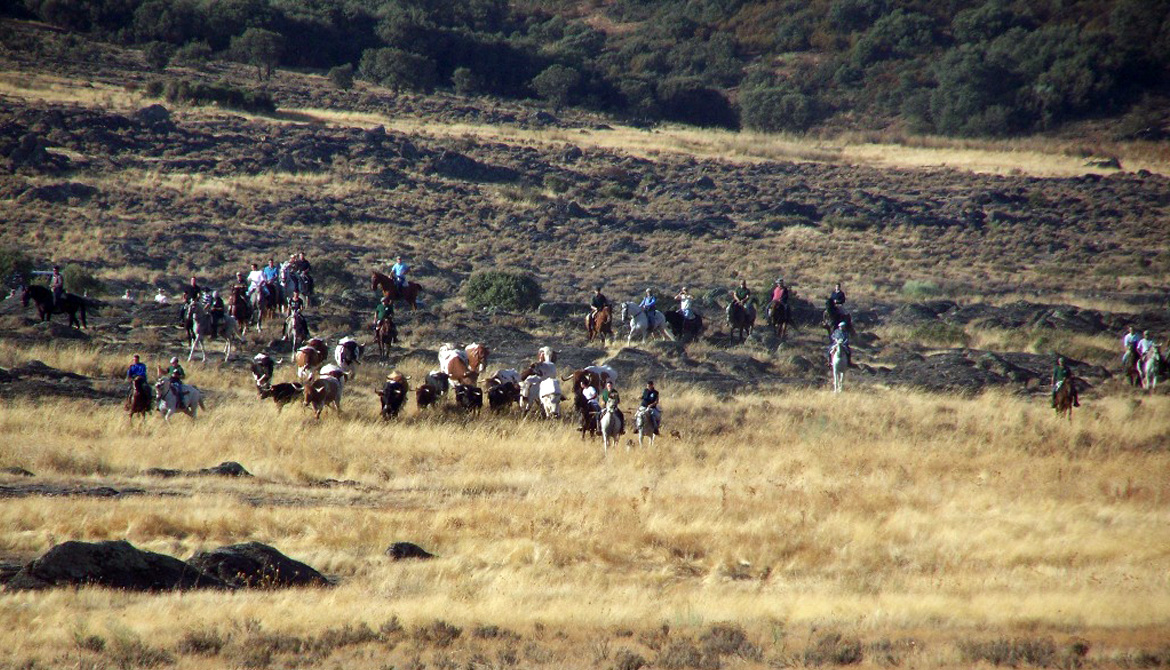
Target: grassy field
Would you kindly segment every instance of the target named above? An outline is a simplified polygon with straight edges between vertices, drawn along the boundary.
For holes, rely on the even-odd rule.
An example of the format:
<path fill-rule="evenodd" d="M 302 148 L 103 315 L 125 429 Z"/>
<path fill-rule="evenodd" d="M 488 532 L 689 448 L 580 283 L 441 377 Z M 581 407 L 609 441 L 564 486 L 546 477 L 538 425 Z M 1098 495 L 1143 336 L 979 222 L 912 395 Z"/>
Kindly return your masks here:
<path fill-rule="evenodd" d="M 180 558 L 223 544 L 260 540 L 339 579 L 335 588 L 237 593 L 131 594 L 92 589 L 0 594 L 0 644 L 20 667 L 136 667 L 173 662 L 179 667 L 618 667 L 633 654 L 656 667 L 713 667 L 713 640 L 745 645 L 722 651 L 727 667 L 810 665 L 851 659 L 856 649 L 866 666 L 955 667 L 1005 656 L 1054 667 L 1085 661 L 1097 667 L 1167 661 L 1170 602 L 1170 451 L 1170 398 L 1111 397 L 1097 400 L 1068 424 L 1041 403 L 997 393 L 969 399 L 901 392 L 771 392 L 720 401 L 691 389 L 664 387 L 665 431 L 679 430 L 683 437 L 603 456 L 599 440 L 582 442 L 570 425 L 491 417 L 418 416 L 413 406 L 400 423 L 380 423 L 372 390 L 383 370 L 367 365 L 347 388 L 341 418 L 328 413 L 319 424 L 297 406 L 282 413 L 255 398 L 246 374 L 195 364 L 190 375 L 211 397 L 201 419 L 130 425 L 117 407 L 65 400 L 8 403 L 0 408 L 0 464 L 33 470 L 37 483 L 84 483 L 144 489 L 145 493 L 113 499 L 32 496 L 8 499 L 0 509 L 0 546 L 9 557 L 32 558 L 59 541 L 119 539 Z M 122 361 L 67 347 L 23 351 L 8 345 L 0 353 L 0 367 L 33 355 L 63 369 L 111 377 Z M 195 469 L 228 460 L 240 461 L 256 479 L 151 479 L 140 474 L 149 467 Z M 395 564 L 382 554 L 391 541 L 415 541 L 441 557 L 425 564 Z"/>

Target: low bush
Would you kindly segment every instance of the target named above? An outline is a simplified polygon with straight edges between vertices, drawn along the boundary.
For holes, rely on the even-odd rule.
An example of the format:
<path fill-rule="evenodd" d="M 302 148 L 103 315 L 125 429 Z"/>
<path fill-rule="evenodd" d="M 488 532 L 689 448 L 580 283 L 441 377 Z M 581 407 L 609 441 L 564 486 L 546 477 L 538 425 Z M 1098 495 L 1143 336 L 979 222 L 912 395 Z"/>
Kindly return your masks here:
<path fill-rule="evenodd" d="M 99 295 L 105 292 L 106 288 L 104 283 L 91 274 L 88 270 L 76 264 L 68 264 L 61 270 L 65 280 L 66 291 L 80 295 Z"/>
<path fill-rule="evenodd" d="M 33 268 L 33 261 L 20 250 L 11 248 L 0 248 L 0 281 L 9 286 L 14 286 L 23 281 L 27 281 Z"/>
<path fill-rule="evenodd" d="M 212 83 L 194 82 L 183 79 L 166 81 L 161 92 L 168 102 L 196 105 L 215 105 L 220 107 L 255 113 L 268 114 L 275 112 L 276 106 L 274 100 L 268 92 L 242 89 L 225 82 Z M 148 85 L 148 93 L 153 89 L 153 85 Z"/>
<path fill-rule="evenodd" d="M 472 275 L 464 287 L 464 294 L 467 304 L 474 308 L 493 308 L 511 310 L 533 310 L 540 304 L 542 296 L 542 288 L 535 278 L 528 274 L 502 271 L 487 271 Z"/>
<path fill-rule="evenodd" d="M 328 78 L 333 85 L 339 89 L 344 90 L 348 90 L 352 88 L 354 83 L 354 68 L 352 64 L 347 63 L 330 69 L 328 73 Z"/>
<path fill-rule="evenodd" d="M 820 636 L 815 644 L 806 649 L 803 656 L 804 663 L 811 666 L 834 665 L 850 665 L 860 663 L 863 658 L 862 646 L 860 641 L 852 638 L 846 638 L 836 632 L 827 632 Z"/>
<path fill-rule="evenodd" d="M 997 640 L 981 641 L 968 641 L 959 644 L 959 650 L 965 662 L 972 663 L 985 662 L 998 666 L 1017 667 L 1021 665 L 1030 665 L 1036 667 L 1050 667 L 1056 656 L 1056 644 L 1050 639 L 1002 638 Z"/>

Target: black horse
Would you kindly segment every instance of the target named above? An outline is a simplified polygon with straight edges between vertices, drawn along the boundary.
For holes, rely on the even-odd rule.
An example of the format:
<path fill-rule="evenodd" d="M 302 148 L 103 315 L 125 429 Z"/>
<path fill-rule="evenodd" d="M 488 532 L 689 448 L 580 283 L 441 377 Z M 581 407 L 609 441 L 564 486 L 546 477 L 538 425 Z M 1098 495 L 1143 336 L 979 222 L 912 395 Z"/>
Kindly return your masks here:
<path fill-rule="evenodd" d="M 726 309 L 726 314 L 730 335 L 735 338 L 736 331 L 739 331 L 739 339 L 742 343 L 750 335 L 756 319 L 756 312 L 754 306 L 749 303 L 745 306 L 735 302 L 730 302 Z"/>
<path fill-rule="evenodd" d="M 768 311 L 768 324 L 774 328 L 777 337 L 782 340 L 786 338 L 788 327 L 794 325 L 790 303 L 785 302 L 773 301 L 769 304 Z"/>
<path fill-rule="evenodd" d="M 833 331 L 837 328 L 838 324 L 844 322 L 846 331 L 851 337 L 856 335 L 853 324 L 851 315 L 841 310 L 837 304 L 830 299 L 826 299 L 826 307 L 823 313 L 821 325 L 826 329 L 827 334 L 831 335 Z"/>
<path fill-rule="evenodd" d="M 87 328 L 86 313 L 87 307 L 96 311 L 98 305 L 78 295 L 67 292 L 59 304 L 55 305 L 51 292 L 48 288 L 37 285 L 24 286 L 21 297 L 23 307 L 29 306 L 30 299 L 36 303 L 36 307 L 41 321 L 49 321 L 52 314 L 67 314 L 69 318 L 69 326 L 81 328 Z"/>
<path fill-rule="evenodd" d="M 702 317 L 695 311 L 693 319 L 686 319 L 680 311 L 672 310 L 662 312 L 674 338 L 680 341 L 695 340 L 699 337 L 704 327 Z"/>

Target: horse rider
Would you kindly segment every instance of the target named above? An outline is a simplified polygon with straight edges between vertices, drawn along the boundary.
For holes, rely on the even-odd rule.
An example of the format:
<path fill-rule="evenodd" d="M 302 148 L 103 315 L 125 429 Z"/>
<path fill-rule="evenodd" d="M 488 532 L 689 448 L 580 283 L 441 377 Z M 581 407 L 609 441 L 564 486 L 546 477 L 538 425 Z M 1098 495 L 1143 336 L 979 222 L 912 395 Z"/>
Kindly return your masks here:
<path fill-rule="evenodd" d="M 147 368 L 145 364 L 141 362 L 139 354 L 134 354 L 132 363 L 127 370 L 126 379 L 131 382 L 131 386 L 129 394 L 131 398 L 137 384 L 145 382 L 147 377 Z"/>
<path fill-rule="evenodd" d="M 639 413 L 648 413 L 654 418 L 655 428 L 654 434 L 658 436 L 658 429 L 660 425 L 661 411 L 659 407 L 659 391 L 655 389 L 655 384 L 653 380 L 648 380 L 642 394 L 640 404 Z"/>
<path fill-rule="evenodd" d="M 261 270 L 265 284 L 268 288 L 269 292 L 273 294 L 278 294 L 278 288 L 280 285 L 280 268 L 275 263 L 274 258 L 270 258 L 267 264 Z"/>
<path fill-rule="evenodd" d="M 185 372 L 180 363 L 178 357 L 172 357 L 170 360 L 170 365 L 166 372 L 170 378 L 171 386 L 175 393 L 177 401 L 177 407 L 181 409 L 185 407 L 185 393 L 184 386 L 182 382 L 185 377 Z"/>
<path fill-rule="evenodd" d="M 607 380 L 600 394 L 601 405 L 607 408 L 618 418 L 619 424 L 619 435 L 624 433 L 624 415 L 620 408 L 620 395 L 611 380 Z"/>
<path fill-rule="evenodd" d="M 251 263 L 251 271 L 248 273 L 247 278 L 249 284 L 248 293 L 260 293 L 264 284 L 264 275 L 256 263 Z"/>
<path fill-rule="evenodd" d="M 674 299 L 678 301 L 680 305 L 680 312 L 686 320 L 692 320 L 694 317 L 692 306 L 694 298 L 688 291 L 687 287 L 684 285 Z"/>
<path fill-rule="evenodd" d="M 211 338 L 218 337 L 219 326 L 223 321 L 225 313 L 225 305 L 217 290 L 212 292 L 209 313 L 211 317 Z"/>
<path fill-rule="evenodd" d="M 846 297 L 845 293 L 842 289 L 840 282 L 837 282 L 832 293 L 830 294 L 829 299 L 833 305 L 839 307 L 843 306 L 846 301 Z"/>
<path fill-rule="evenodd" d="M 61 273 L 59 265 L 53 265 L 52 272 L 49 283 L 49 287 L 51 291 L 54 309 L 60 309 L 65 297 L 65 293 L 64 277 Z"/>
<path fill-rule="evenodd" d="M 1133 325 L 1127 326 L 1127 331 L 1122 340 L 1123 348 L 1123 357 L 1122 359 L 1123 365 L 1127 365 L 1132 361 L 1131 357 L 1135 357 L 1137 344 L 1141 340 L 1141 336 L 1137 334 Z"/>
<path fill-rule="evenodd" d="M 787 307 L 790 293 L 782 277 L 775 280 L 771 298 L 772 303 L 778 303 L 780 306 Z"/>
<path fill-rule="evenodd" d="M 603 294 L 600 286 L 595 288 L 595 292 L 590 301 L 590 309 L 591 307 L 590 317 L 594 316 L 602 309 L 610 305 L 608 298 Z"/>
<path fill-rule="evenodd" d="M 839 346 L 846 359 L 847 366 L 851 368 L 857 367 L 852 363 L 851 356 L 851 347 L 849 343 L 849 339 L 846 322 L 842 321 L 837 324 L 837 328 L 831 333 L 831 341 L 830 352 L 833 345 Z"/>
<path fill-rule="evenodd" d="M 289 316 L 290 315 L 300 312 L 304 307 L 304 301 L 299 291 L 294 291 L 292 297 L 289 299 L 287 307 Z"/>
<path fill-rule="evenodd" d="M 384 295 L 376 307 L 374 317 L 373 328 L 376 332 L 383 322 L 388 318 L 393 316 L 394 311 L 392 298 Z"/>
<path fill-rule="evenodd" d="M 184 302 L 189 304 L 198 300 L 204 289 L 198 285 L 196 276 L 192 276 L 188 285 L 184 286 L 183 290 L 184 296 Z"/>
<path fill-rule="evenodd" d="M 656 298 L 649 287 L 645 291 L 645 296 L 638 305 L 646 313 L 648 326 L 653 325 L 653 314 L 656 310 Z"/>
<path fill-rule="evenodd" d="M 409 266 L 404 261 L 402 255 L 397 255 L 395 264 L 391 268 L 391 276 L 394 280 L 398 289 L 401 291 L 406 289 L 407 285 L 407 274 L 409 270 Z"/>
<path fill-rule="evenodd" d="M 1143 330 L 1141 339 L 1140 339 L 1135 346 L 1135 350 L 1139 357 L 1139 359 L 1144 361 L 1149 351 L 1154 347 L 1155 343 L 1151 338 L 1148 330 Z"/>
<path fill-rule="evenodd" d="M 598 399 L 599 394 L 597 390 L 592 384 L 590 380 L 587 378 L 582 380 L 581 385 L 581 394 L 586 406 L 588 412 L 592 413 L 596 416 L 600 414 L 601 408 Z"/>
<path fill-rule="evenodd" d="M 1056 394 L 1065 383 L 1069 383 L 1074 407 L 1079 407 L 1079 397 L 1071 370 L 1066 360 L 1063 356 L 1058 356 L 1052 375 L 1051 385 L 1053 405 L 1055 406 Z"/>
<path fill-rule="evenodd" d="M 748 288 L 746 280 L 741 280 L 740 286 L 734 289 L 732 293 L 732 299 L 734 303 L 739 305 L 746 310 L 752 297 L 752 291 Z"/>

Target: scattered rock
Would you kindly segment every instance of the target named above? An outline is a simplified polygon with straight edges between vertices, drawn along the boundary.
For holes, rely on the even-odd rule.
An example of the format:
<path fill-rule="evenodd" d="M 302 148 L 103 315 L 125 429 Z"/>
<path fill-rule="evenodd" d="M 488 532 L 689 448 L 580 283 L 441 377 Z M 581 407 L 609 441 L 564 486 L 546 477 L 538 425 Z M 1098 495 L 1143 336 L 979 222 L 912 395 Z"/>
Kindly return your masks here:
<path fill-rule="evenodd" d="M 410 559 L 427 560 L 436 557 L 419 546 L 410 542 L 395 542 L 389 546 L 385 553 L 393 560 L 397 561 Z"/>
<path fill-rule="evenodd" d="M 232 461 L 228 461 L 213 467 L 198 470 L 196 474 L 205 475 L 212 475 L 230 477 L 252 477 L 253 475 L 244 468 L 241 464 Z"/>
<path fill-rule="evenodd" d="M 167 108 L 160 104 L 152 104 L 137 111 L 134 115 L 134 119 L 145 125 L 154 126 L 169 124 L 171 120 L 171 113 Z"/>
<path fill-rule="evenodd" d="M 216 577 L 207 575 L 181 560 L 165 555 L 139 550 L 126 541 L 91 542 L 69 541 L 53 547 L 45 554 L 22 568 L 6 585 L 9 590 L 43 589 L 58 586 L 98 585 L 107 587 L 137 591 L 150 591 L 197 588 L 227 588 L 226 584 Z"/>
<path fill-rule="evenodd" d="M 1086 161 L 1085 166 L 1089 167 L 1120 170 L 1122 167 L 1119 159 L 1115 157 L 1107 157 L 1105 158 L 1093 158 Z"/>
<path fill-rule="evenodd" d="M 82 183 L 70 182 L 31 188 L 25 191 L 17 198 L 18 202 L 26 203 L 36 201 L 58 204 L 72 202 L 83 202 L 95 196 L 99 191 L 96 187 Z"/>
<path fill-rule="evenodd" d="M 323 586 L 328 584 L 328 580 L 316 570 L 305 564 L 289 558 L 271 546 L 256 542 L 251 542 L 217 548 L 213 551 L 198 553 L 188 561 L 192 567 L 217 577 L 229 585 L 246 588 L 272 588 L 302 586 Z"/>
<path fill-rule="evenodd" d="M 430 161 L 425 168 L 425 172 L 454 179 L 483 182 L 509 182 L 518 180 L 519 175 L 515 170 L 486 164 L 454 151 L 444 150 L 442 154 Z"/>

